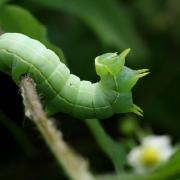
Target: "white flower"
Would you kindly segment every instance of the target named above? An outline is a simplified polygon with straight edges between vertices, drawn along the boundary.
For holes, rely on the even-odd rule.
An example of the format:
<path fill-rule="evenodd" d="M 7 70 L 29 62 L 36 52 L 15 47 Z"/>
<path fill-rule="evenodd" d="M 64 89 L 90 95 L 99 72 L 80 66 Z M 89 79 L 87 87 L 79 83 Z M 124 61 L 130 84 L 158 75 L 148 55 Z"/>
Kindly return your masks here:
<path fill-rule="evenodd" d="M 169 158 L 175 151 L 175 150 L 171 145 L 171 140 L 169 136 L 158 136 L 152 135 L 146 137 L 142 140 L 141 145 L 136 147 L 132 149 L 128 155 L 128 164 L 132 166 L 137 173 L 144 173 L 152 170 L 169 159 Z"/>

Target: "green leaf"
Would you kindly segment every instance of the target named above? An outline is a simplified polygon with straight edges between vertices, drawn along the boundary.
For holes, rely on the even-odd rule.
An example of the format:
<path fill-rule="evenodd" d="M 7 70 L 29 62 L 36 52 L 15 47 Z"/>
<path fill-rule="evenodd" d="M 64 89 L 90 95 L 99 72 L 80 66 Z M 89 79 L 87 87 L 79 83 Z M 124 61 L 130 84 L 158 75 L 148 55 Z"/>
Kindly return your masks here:
<path fill-rule="evenodd" d="M 25 34 L 31 37 L 40 41 L 44 44 L 50 49 L 56 52 L 56 53 L 60 58 L 63 63 L 65 59 L 62 52 L 59 48 L 48 41 L 47 36 L 46 28 L 36 20 L 34 16 L 33 16 L 26 10 L 20 7 L 13 5 L 5 5 L 7 6 L 2 6 L 0 9 L 0 25 L 1 29 L 5 32 L 16 32 Z"/>
<path fill-rule="evenodd" d="M 4 4 L 10 0 L 0 0 L 0 6 Z"/>
<path fill-rule="evenodd" d="M 160 11 L 160 10 L 162 7 L 162 2 L 158 1 L 146 0 L 147 1 L 141 0 L 137 0 L 132 2 L 134 6 L 137 10 L 138 11 L 140 12 L 143 17 L 143 19 L 147 21 L 147 23 L 152 23 L 152 22 L 156 16 L 157 16 Z"/>
<path fill-rule="evenodd" d="M 133 48 L 134 57 L 137 61 L 143 59 L 143 60 L 147 57 L 148 51 L 139 34 L 132 16 L 122 2 L 114 0 L 54 0 L 53 2 L 50 0 L 28 0 L 45 5 L 56 10 L 61 10 L 72 14 L 77 16 L 85 22 L 97 35 L 102 42 L 106 45 L 115 47 L 118 51 L 122 51 L 124 49 L 129 48 Z"/>

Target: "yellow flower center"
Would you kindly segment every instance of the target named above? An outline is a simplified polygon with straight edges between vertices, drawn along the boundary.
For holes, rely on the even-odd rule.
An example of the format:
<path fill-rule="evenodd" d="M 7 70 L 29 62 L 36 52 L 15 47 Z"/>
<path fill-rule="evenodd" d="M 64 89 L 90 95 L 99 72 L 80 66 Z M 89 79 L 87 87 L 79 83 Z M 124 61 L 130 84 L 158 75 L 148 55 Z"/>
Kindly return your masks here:
<path fill-rule="evenodd" d="M 141 158 L 140 156 L 141 162 L 145 165 L 143 166 L 148 166 L 150 167 L 154 166 L 158 164 L 160 160 L 160 153 L 158 152 L 159 151 L 153 148 L 145 148 L 142 153 Z"/>

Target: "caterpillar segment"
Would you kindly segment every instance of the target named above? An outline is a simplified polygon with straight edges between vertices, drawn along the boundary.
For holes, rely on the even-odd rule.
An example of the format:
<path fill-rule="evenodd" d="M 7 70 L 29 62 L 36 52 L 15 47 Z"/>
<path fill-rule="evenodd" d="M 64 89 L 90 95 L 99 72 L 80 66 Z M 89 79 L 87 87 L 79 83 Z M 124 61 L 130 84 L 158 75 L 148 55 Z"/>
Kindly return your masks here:
<path fill-rule="evenodd" d="M 102 119 L 112 116 L 114 113 L 112 108 L 112 104 L 111 104 L 113 101 L 113 99 L 114 98 L 115 100 L 115 95 L 114 93 L 114 97 L 112 98 L 109 98 L 108 100 L 109 95 L 105 93 L 107 91 L 103 89 L 99 83 L 95 83 L 94 85 L 93 98 L 93 105 L 96 118 L 97 117 L 101 117 Z M 111 91 L 111 95 L 112 97 L 112 92 Z"/>
<path fill-rule="evenodd" d="M 95 118 L 102 119 L 107 118 L 117 113 L 122 113 L 133 112 L 139 115 L 142 115 L 142 110 L 136 105 L 133 102 L 131 90 L 138 80 L 149 73 L 147 69 L 137 70 L 133 70 L 125 66 L 125 58 L 131 49 L 127 49 L 120 54 L 114 53 L 107 53 L 97 57 L 95 60 L 96 73 L 100 76 L 100 81 L 96 83 L 92 83 L 89 81 L 82 81 L 76 76 L 70 73 L 70 70 L 63 64 L 55 53 L 47 48 L 38 41 L 30 38 L 22 34 L 16 33 L 6 33 L 0 36 L 0 70 L 11 76 L 18 86 L 22 76 L 27 75 L 31 76 L 34 80 L 39 94 L 42 99 L 46 112 L 50 115 L 60 112 L 67 113 L 79 119 L 90 118 Z"/>

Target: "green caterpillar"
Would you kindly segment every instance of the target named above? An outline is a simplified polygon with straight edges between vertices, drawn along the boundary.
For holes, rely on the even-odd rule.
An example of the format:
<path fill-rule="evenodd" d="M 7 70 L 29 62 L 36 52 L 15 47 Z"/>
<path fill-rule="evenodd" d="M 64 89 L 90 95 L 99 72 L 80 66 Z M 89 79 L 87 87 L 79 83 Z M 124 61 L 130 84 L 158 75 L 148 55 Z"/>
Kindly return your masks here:
<path fill-rule="evenodd" d="M 138 79 L 144 76 L 148 73 L 148 69 L 137 70 L 133 70 L 125 66 L 124 66 L 126 54 L 131 50 L 127 49 L 120 54 L 114 53 L 107 53 L 100 56 L 96 57 L 95 62 L 96 72 L 100 77 L 100 81 L 96 83 L 92 83 L 88 81 L 82 81 L 76 76 L 70 73 L 69 69 L 63 64 L 55 53 L 48 49 L 38 41 L 30 38 L 22 34 L 16 33 L 6 33 L 0 36 L 0 70 L 12 76 L 13 80 L 19 85 L 22 75 L 30 75 L 36 82 L 38 91 L 42 98 L 44 107 L 46 111 L 49 115 L 53 115 L 54 113 L 61 112 L 67 113 L 79 119 L 90 118 L 95 118 L 102 119 L 107 118 L 117 113 L 122 113 L 133 112 L 142 116 L 142 110 L 137 106 L 133 104 L 131 89 L 136 83 Z"/>

